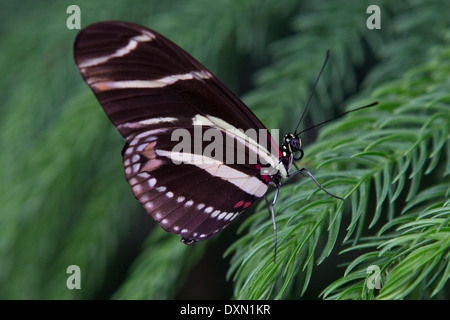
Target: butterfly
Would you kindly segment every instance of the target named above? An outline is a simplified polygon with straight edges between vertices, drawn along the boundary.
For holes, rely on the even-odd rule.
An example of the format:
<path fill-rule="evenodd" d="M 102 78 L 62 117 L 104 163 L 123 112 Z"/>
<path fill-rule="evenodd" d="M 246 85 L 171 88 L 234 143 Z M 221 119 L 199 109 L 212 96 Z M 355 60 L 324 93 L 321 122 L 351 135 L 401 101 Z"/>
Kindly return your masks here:
<path fill-rule="evenodd" d="M 182 243 L 189 244 L 210 238 L 225 228 L 240 214 L 260 198 L 265 197 L 273 222 L 275 238 L 275 251 L 277 246 L 274 207 L 283 179 L 292 177 L 302 172 L 308 174 L 321 189 L 331 196 L 342 199 L 326 191 L 305 167 L 291 172 L 293 161 L 302 159 L 303 153 L 300 133 L 295 132 L 285 136 L 280 146 L 253 112 L 217 78 L 193 57 L 170 40 L 150 29 L 127 22 L 112 21 L 92 24 L 79 32 L 74 44 L 74 57 L 80 73 L 95 95 L 111 121 L 125 139 L 125 145 L 122 151 L 125 176 L 131 187 L 134 195 L 142 204 L 150 216 L 159 223 L 165 231 L 180 235 Z M 276 190 L 273 201 L 269 202 L 266 195 L 269 185 L 275 186 Z M 306 112 L 306 107 L 299 123 Z"/>

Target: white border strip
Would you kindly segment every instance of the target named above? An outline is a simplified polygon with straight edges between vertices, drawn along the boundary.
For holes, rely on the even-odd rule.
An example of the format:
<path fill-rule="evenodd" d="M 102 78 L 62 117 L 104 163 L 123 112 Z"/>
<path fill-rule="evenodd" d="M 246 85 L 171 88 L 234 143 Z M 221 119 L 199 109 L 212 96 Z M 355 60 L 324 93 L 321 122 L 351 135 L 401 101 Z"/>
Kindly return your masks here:
<path fill-rule="evenodd" d="M 146 42 L 151 41 L 156 38 L 154 34 L 147 31 L 143 30 L 141 35 L 136 36 L 130 39 L 126 46 L 117 50 L 113 54 L 106 56 L 98 57 L 86 60 L 80 63 L 79 66 L 81 68 L 85 68 L 101 64 L 106 62 L 111 59 L 116 57 L 120 57 L 126 55 L 132 51 L 136 48 L 139 42 Z"/>
<path fill-rule="evenodd" d="M 111 81 L 107 81 L 97 82 L 90 85 L 97 90 L 102 91 L 112 90 L 116 89 L 137 88 L 159 88 L 174 84 L 176 82 L 181 80 L 204 79 L 208 79 L 212 77 L 212 74 L 206 71 L 193 71 L 185 74 L 173 75 L 154 80 L 133 80 Z"/>

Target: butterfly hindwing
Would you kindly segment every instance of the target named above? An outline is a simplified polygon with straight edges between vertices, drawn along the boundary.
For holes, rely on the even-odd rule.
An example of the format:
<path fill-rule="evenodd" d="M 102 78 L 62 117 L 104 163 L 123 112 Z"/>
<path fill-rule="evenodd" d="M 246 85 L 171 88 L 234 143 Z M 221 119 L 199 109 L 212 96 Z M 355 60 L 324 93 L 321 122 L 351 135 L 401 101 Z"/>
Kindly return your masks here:
<path fill-rule="evenodd" d="M 168 134 L 153 135 L 136 138 L 124 148 L 123 157 L 126 177 L 132 187 L 134 195 L 144 206 L 149 214 L 167 231 L 180 234 L 185 239 L 204 240 L 222 230 L 241 212 L 267 191 L 267 184 L 256 177 L 258 171 L 245 166 L 237 165 L 225 165 L 213 159 L 206 163 L 199 162 L 194 165 L 189 161 L 175 164 L 170 157 L 171 149 Z"/>

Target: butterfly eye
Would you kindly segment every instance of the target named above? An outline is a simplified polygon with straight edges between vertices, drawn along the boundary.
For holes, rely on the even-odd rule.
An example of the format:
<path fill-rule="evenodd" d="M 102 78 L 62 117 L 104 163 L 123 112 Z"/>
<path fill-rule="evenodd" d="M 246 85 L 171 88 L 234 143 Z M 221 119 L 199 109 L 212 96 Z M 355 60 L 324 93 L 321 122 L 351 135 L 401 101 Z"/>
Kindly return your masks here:
<path fill-rule="evenodd" d="M 296 139 L 298 138 L 294 138 L 289 141 L 292 152 L 297 152 L 299 151 L 301 147 L 301 143 L 300 138 Z"/>

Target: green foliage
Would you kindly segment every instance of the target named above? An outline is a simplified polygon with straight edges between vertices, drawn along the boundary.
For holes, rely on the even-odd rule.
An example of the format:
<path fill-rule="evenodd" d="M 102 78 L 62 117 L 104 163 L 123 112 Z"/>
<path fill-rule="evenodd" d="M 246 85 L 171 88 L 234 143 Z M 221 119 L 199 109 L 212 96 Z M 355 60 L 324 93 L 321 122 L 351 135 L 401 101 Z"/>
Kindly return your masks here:
<path fill-rule="evenodd" d="M 412 229 L 422 238 L 425 229 L 442 242 L 434 244 L 428 249 L 421 247 L 418 251 L 437 249 L 432 261 L 441 261 L 440 270 L 449 266 L 448 208 L 444 203 L 450 190 L 441 190 L 437 195 L 429 191 L 418 194 L 423 175 L 430 175 L 448 189 L 448 176 L 450 165 L 448 158 L 441 162 L 449 148 L 449 122 L 450 118 L 449 97 L 445 89 L 448 85 L 447 75 L 441 70 L 450 68 L 449 49 L 443 49 L 428 65 L 417 68 L 398 83 L 390 83 L 375 92 L 374 98 L 382 103 L 371 111 L 356 113 L 324 129 L 318 141 L 307 150 L 308 159 L 317 168 L 319 181 L 326 181 L 325 187 L 349 200 L 351 204 L 351 220 L 346 230 L 344 241 L 353 237 L 353 244 L 359 243 L 366 229 L 371 229 L 379 222 L 383 211 L 388 223 L 381 228 L 384 241 L 375 245 L 385 247 L 380 253 L 375 264 L 373 255 L 369 255 L 371 264 L 388 266 L 394 264 L 390 276 L 379 297 L 402 298 L 418 284 L 409 284 L 408 290 L 398 291 L 392 289 L 395 295 L 385 295 L 389 281 L 397 282 L 397 286 L 407 286 L 403 279 L 395 278 L 397 268 L 404 268 L 402 257 L 418 243 L 408 232 L 386 234 L 386 229 L 401 222 L 405 224 L 398 229 Z M 279 238 L 284 239 L 279 246 L 277 264 L 270 263 L 272 257 L 271 228 L 270 223 L 260 221 L 251 225 L 256 228 L 231 248 L 236 249 L 233 264 L 238 266 L 234 280 L 239 284 L 235 293 L 238 297 L 263 298 L 283 296 L 299 270 L 306 271 L 304 283 L 307 284 L 312 271 L 315 255 L 319 264 L 330 254 L 336 243 L 344 207 L 340 201 L 317 192 L 315 184 L 305 179 L 304 183 L 291 185 L 282 190 L 284 196 L 279 201 L 278 212 Z M 404 214 L 420 202 L 426 202 L 441 218 L 434 220 L 431 212 L 417 210 L 409 214 L 407 219 L 393 219 L 399 210 Z M 409 269 L 402 271 L 413 279 L 420 266 L 429 266 L 414 260 L 409 260 Z M 403 245 L 394 258 L 387 259 L 384 255 L 391 257 L 393 243 Z M 322 233 L 327 233 L 327 241 L 322 247 L 318 246 Z M 358 291 L 350 290 L 351 298 L 357 298 Z M 401 195 L 406 196 L 404 205 L 399 199 Z M 267 215 L 263 206 L 259 215 Z M 408 233 L 408 243 L 401 235 Z M 367 205 L 374 201 L 373 210 Z M 431 231 L 426 223 L 435 226 Z M 347 275 L 353 280 L 354 273 Z M 411 219 L 418 220 L 410 224 Z M 258 261 L 265 261 L 264 266 Z M 424 222 L 422 216 L 428 217 Z"/>
<path fill-rule="evenodd" d="M 244 100 L 269 128 L 293 129 L 304 106 L 327 49 L 331 48 L 331 59 L 318 87 L 304 128 L 342 113 L 344 104 L 348 110 L 374 101 L 381 102 L 378 106 L 351 114 L 321 127 L 317 140 L 305 145 L 305 158 L 297 165 L 309 168 L 324 187 L 346 200 L 342 201 L 326 195 L 307 177 L 285 181 L 276 205 L 279 246 L 276 263 L 273 262 L 273 231 L 265 203 L 259 203 L 252 214 L 238 220 L 238 236 L 225 232 L 212 241 L 231 243 L 224 254 L 229 259 L 228 279 L 233 282 L 235 299 L 301 298 L 317 285 L 316 271 L 319 266 L 335 277 L 318 289 L 323 299 L 405 299 L 448 298 L 450 267 L 450 132 L 450 45 L 449 4 L 445 1 L 377 2 L 381 9 L 382 30 L 367 30 L 366 25 L 368 1 L 285 1 L 172 0 L 166 1 L 76 2 L 81 8 L 83 25 L 102 20 L 123 20 L 137 22 L 159 31 L 189 51 L 238 93 L 246 92 Z M 77 31 L 66 29 L 66 9 L 73 1 L 54 1 L 44 5 L 34 1 L 24 1 L 20 10 L 10 3 L 0 14 L 0 67 L 3 76 L 0 80 L 2 104 L 0 118 L 2 156 L 0 160 L 0 299 L 86 299 L 99 298 L 130 299 L 156 299 L 175 298 L 211 241 L 187 247 L 180 244 L 177 237 L 165 233 L 156 225 L 148 236 L 143 210 L 135 200 L 124 178 L 120 155 L 122 141 L 75 69 L 71 49 Z M 80 266 L 82 273 L 82 290 L 68 290 L 66 268 L 73 264 Z M 381 289 L 368 289 L 370 265 L 380 267 Z M 347 268 L 338 268 L 334 257 L 338 255 Z M 303 140 L 314 140 L 308 131 Z"/>
<path fill-rule="evenodd" d="M 198 255 L 201 254 L 205 247 L 198 246 L 193 249 L 186 246 L 180 246 L 179 238 L 170 236 L 161 229 L 158 229 L 149 236 L 147 240 L 149 244 L 146 250 L 140 256 L 137 260 L 133 272 L 121 288 L 114 294 L 113 298 L 118 299 L 162 299 L 175 296 L 178 288 L 177 283 L 183 283 L 186 272 L 182 269 L 189 269 L 196 260 Z M 180 256 L 185 257 L 183 263 L 179 263 Z"/>
<path fill-rule="evenodd" d="M 303 160 L 317 170 L 318 181 L 325 181 L 324 187 L 350 201 L 351 209 L 346 210 L 340 201 L 319 192 L 315 184 L 307 180 L 284 187 L 277 208 L 277 217 L 279 244 L 276 264 L 272 263 L 273 251 L 271 223 L 263 218 L 268 214 L 262 205 L 253 216 L 249 233 L 238 240 L 228 251 L 235 251 L 229 275 L 233 275 L 236 297 L 253 299 L 270 298 L 297 297 L 304 293 L 309 283 L 315 263 L 320 264 L 328 257 L 336 245 L 341 226 L 342 216 L 350 211 L 351 219 L 343 239 L 349 245 L 363 243 L 351 249 L 366 249 L 369 243 L 363 237 L 369 230 L 381 225 L 381 231 L 376 239 L 385 239 L 371 245 L 383 248 L 377 256 L 372 253 L 366 253 L 354 260 L 365 267 L 352 273 L 349 267 L 343 279 L 336 280 L 324 293 L 324 297 L 361 299 L 375 297 L 364 284 L 367 279 L 366 268 L 371 265 L 383 266 L 383 270 L 393 265 L 378 298 L 392 299 L 405 298 L 425 282 L 437 282 L 436 289 L 431 293 L 432 297 L 443 288 L 448 277 L 449 259 L 448 212 L 444 203 L 450 191 L 442 192 L 437 197 L 425 198 L 433 209 L 439 208 L 444 217 L 434 220 L 429 213 L 418 211 L 408 217 L 420 220 L 424 214 L 430 219 L 429 224 L 439 226 L 439 235 L 422 221 L 403 225 L 398 230 L 413 228 L 418 238 L 429 232 L 436 243 L 427 238 L 420 242 L 409 234 L 404 240 L 399 232 L 387 233 L 386 227 L 404 220 L 393 220 L 395 216 L 410 210 L 420 196 L 419 191 L 427 186 L 421 181 L 428 175 L 431 181 L 447 184 L 450 165 L 448 156 L 449 148 L 450 102 L 448 93 L 450 64 L 448 45 L 434 47 L 429 53 L 428 62 L 407 72 L 401 79 L 377 86 L 370 98 L 380 101 L 380 105 L 370 110 L 353 114 L 324 128 L 317 142 L 306 149 L 307 158 Z M 423 289 L 417 297 L 430 297 Z M 398 247 L 396 254 L 392 253 L 393 242 Z M 297 282 L 298 290 L 293 292 L 293 285 Z M 381 223 L 381 218 L 388 223 L 384 227 Z M 275 68 L 267 73 L 277 73 Z M 355 104 L 364 105 L 368 100 Z M 341 287 L 350 282 L 349 286 Z"/>

